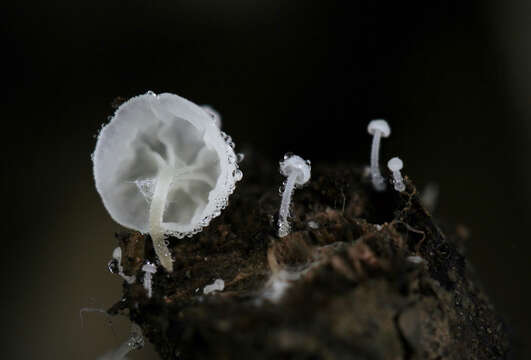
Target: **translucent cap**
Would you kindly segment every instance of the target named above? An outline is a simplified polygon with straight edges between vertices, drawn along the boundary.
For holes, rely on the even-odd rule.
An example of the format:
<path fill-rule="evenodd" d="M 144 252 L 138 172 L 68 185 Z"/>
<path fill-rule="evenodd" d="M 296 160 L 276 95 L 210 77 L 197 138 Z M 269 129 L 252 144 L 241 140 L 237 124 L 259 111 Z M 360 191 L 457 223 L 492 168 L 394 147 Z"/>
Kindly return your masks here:
<path fill-rule="evenodd" d="M 292 173 L 296 173 L 297 175 L 295 182 L 298 185 L 302 185 L 306 183 L 310 179 L 311 175 L 311 169 L 310 162 L 305 160 L 300 157 L 296 155 L 287 155 L 284 159 L 280 164 L 280 170 L 283 175 L 287 177 L 291 175 Z"/>
<path fill-rule="evenodd" d="M 221 116 L 214 108 L 209 105 L 202 105 L 201 107 L 209 114 L 214 122 L 218 128 L 221 128 Z"/>
<path fill-rule="evenodd" d="M 156 94 L 149 92 L 129 99 L 119 107 L 109 123 L 100 132 L 93 156 L 94 172 L 96 187 L 108 212 L 115 221 L 124 226 L 145 233 L 149 232 L 149 212 L 159 176 L 163 171 L 171 173 L 171 183 L 165 196 L 165 207 L 161 226 L 165 233 L 180 237 L 196 233 L 209 224 L 210 220 L 218 215 L 228 202 L 228 198 L 242 174 L 238 168 L 231 138 L 218 129 L 211 114 L 195 104 L 179 96 L 170 93 Z"/>
<path fill-rule="evenodd" d="M 142 266 L 142 271 L 150 273 L 156 273 L 157 269 L 155 265 L 151 263 L 147 263 Z"/>
<path fill-rule="evenodd" d="M 400 158 L 396 157 L 394 157 L 389 160 L 387 165 L 388 165 L 389 170 L 394 171 L 398 171 L 402 169 L 403 167 L 403 162 Z"/>
<path fill-rule="evenodd" d="M 370 122 L 367 129 L 369 134 L 374 135 L 375 135 L 376 132 L 380 132 L 383 137 L 387 137 L 390 135 L 391 131 L 389 124 L 385 120 L 381 119 L 371 120 Z"/>

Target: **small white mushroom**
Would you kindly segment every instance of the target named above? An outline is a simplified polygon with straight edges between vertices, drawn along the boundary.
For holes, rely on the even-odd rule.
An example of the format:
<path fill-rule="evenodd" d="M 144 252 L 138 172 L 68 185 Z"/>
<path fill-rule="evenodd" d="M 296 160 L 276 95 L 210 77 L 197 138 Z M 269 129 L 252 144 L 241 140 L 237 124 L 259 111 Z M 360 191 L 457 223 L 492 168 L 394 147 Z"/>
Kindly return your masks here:
<path fill-rule="evenodd" d="M 371 179 L 374 189 L 378 191 L 382 191 L 385 190 L 385 182 L 383 177 L 381 174 L 379 166 L 379 157 L 380 141 L 381 137 L 387 138 L 391 132 L 389 125 L 385 120 L 381 119 L 377 119 L 371 121 L 368 125 L 368 133 L 374 136 L 373 138 L 371 150 L 371 159 L 370 169 Z"/>
<path fill-rule="evenodd" d="M 113 256 L 112 254 L 113 259 L 109 263 L 108 267 L 111 272 L 115 272 L 116 267 L 118 270 L 118 275 L 122 277 L 128 284 L 133 284 L 136 280 L 136 276 L 134 275 L 130 276 L 126 275 L 123 271 L 123 267 L 121 263 L 122 257 L 122 251 L 120 247 L 116 247 L 113 251 Z"/>
<path fill-rule="evenodd" d="M 146 290 L 148 294 L 148 298 L 152 298 L 152 275 L 156 273 L 157 269 L 155 265 L 149 262 L 148 262 L 142 266 L 142 271 L 144 271 L 144 276 L 143 285 Z"/>
<path fill-rule="evenodd" d="M 216 279 L 213 283 L 205 286 L 202 293 L 206 295 L 212 292 L 219 291 L 223 291 L 225 284 L 223 280 L 221 279 Z"/>
<path fill-rule="evenodd" d="M 400 171 L 403 167 L 403 162 L 400 158 L 396 157 L 392 157 L 388 162 L 387 165 L 389 169 L 392 173 L 393 175 L 393 179 L 394 189 L 399 192 L 401 192 L 405 190 L 405 185 L 403 181 L 403 178 Z"/>
<path fill-rule="evenodd" d="M 279 212 L 278 227 L 278 237 L 286 237 L 290 232 L 289 216 L 290 214 L 290 205 L 294 187 L 303 185 L 311 178 L 311 165 L 308 160 L 304 160 L 300 157 L 296 155 L 290 155 L 286 154 L 283 161 L 280 162 L 280 170 L 281 174 L 287 177 L 287 178 L 282 196 L 281 204 Z"/>
<path fill-rule="evenodd" d="M 170 273 L 173 269 L 171 254 L 165 242 L 165 236 L 170 235 L 180 238 L 196 234 L 209 224 L 212 218 L 217 217 L 228 204 L 228 198 L 235 188 L 235 183 L 243 177 L 239 169 L 232 139 L 216 126 L 216 114 L 176 95 L 167 93 L 158 95 L 150 92 L 130 99 L 119 107 L 110 122 L 100 132 L 93 156 L 96 187 L 108 212 L 115 221 L 124 226 L 151 235 L 153 246 L 162 266 Z"/>

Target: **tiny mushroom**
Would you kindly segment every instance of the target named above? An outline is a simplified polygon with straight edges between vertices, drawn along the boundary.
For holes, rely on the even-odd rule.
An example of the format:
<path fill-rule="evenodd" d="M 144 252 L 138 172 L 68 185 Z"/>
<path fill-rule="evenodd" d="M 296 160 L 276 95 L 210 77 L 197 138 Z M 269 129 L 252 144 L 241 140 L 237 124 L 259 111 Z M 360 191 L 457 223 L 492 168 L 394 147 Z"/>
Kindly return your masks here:
<path fill-rule="evenodd" d="M 136 281 L 136 277 L 135 275 L 129 276 L 124 273 L 122 263 L 121 265 L 122 255 L 122 251 L 120 247 L 116 247 L 113 251 L 113 256 L 112 254 L 113 259 L 109 262 L 108 267 L 110 271 L 114 273 L 117 270 L 119 276 L 121 276 L 128 284 L 132 284 Z"/>
<path fill-rule="evenodd" d="M 403 167 L 403 162 L 400 158 L 396 157 L 394 157 L 389 160 L 387 165 L 388 165 L 389 170 L 392 172 L 393 176 L 393 180 L 394 188 L 396 191 L 401 192 L 405 190 L 405 185 L 403 181 L 403 178 L 400 171 Z"/>
<path fill-rule="evenodd" d="M 203 290 L 203 294 L 208 295 L 206 294 L 212 293 L 218 291 L 223 291 L 225 284 L 224 280 L 220 279 L 216 279 L 213 283 L 205 286 Z"/>
<path fill-rule="evenodd" d="M 381 191 L 385 190 L 385 182 L 383 177 L 381 174 L 379 166 L 379 155 L 380 141 L 381 137 L 387 138 L 391 132 L 389 125 L 385 120 L 381 119 L 377 119 L 371 121 L 368 125 L 368 133 L 373 135 L 372 147 L 371 148 L 371 158 L 370 173 L 373 186 L 377 191 Z"/>
<path fill-rule="evenodd" d="M 280 205 L 278 224 L 278 237 L 286 237 L 290 232 L 289 218 L 291 198 L 295 187 L 304 185 L 311 178 L 311 165 L 309 160 L 303 160 L 300 156 L 286 154 L 283 161 L 280 162 L 280 173 L 288 178 L 287 179 L 284 184 L 285 186 L 282 194 L 281 207 Z"/>
<path fill-rule="evenodd" d="M 145 273 L 144 276 L 143 285 L 146 290 L 148 294 L 148 298 L 152 298 L 152 275 L 156 273 L 157 271 L 157 267 L 153 264 L 149 262 L 148 262 L 142 266 L 142 271 L 146 272 Z"/>
<path fill-rule="evenodd" d="M 119 107 L 109 123 L 99 133 L 93 157 L 96 188 L 101 196 L 105 207 L 113 219 L 123 226 L 145 233 L 150 233 L 156 254 L 162 266 L 169 272 L 173 272 L 173 261 L 164 236 L 169 235 L 180 238 L 198 233 L 227 206 L 230 194 L 234 191 L 236 182 L 242 178 L 242 173 L 239 169 L 232 139 L 219 129 L 211 112 L 177 95 L 165 93 L 159 95 L 150 92 L 130 99 Z"/>

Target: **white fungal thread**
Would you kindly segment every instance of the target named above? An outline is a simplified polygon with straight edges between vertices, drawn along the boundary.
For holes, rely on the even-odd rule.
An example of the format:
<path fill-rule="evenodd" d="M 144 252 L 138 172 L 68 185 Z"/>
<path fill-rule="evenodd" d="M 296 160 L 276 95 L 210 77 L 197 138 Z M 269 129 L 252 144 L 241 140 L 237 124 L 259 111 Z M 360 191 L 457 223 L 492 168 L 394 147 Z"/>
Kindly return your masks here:
<path fill-rule="evenodd" d="M 380 172 L 379 163 L 379 159 L 380 143 L 381 137 L 387 138 L 391 132 L 390 128 L 388 124 L 385 120 L 380 119 L 376 119 L 371 121 L 368 125 L 368 133 L 373 135 L 373 139 L 371 149 L 371 159 L 370 169 L 371 179 L 374 189 L 378 191 L 382 191 L 386 188 L 384 179 Z"/>
<path fill-rule="evenodd" d="M 280 170 L 281 174 L 287 177 L 282 195 L 281 206 L 280 206 L 278 222 L 278 237 L 286 237 L 290 232 L 290 225 L 289 221 L 290 211 L 290 206 L 293 192 L 295 187 L 304 185 L 311 178 L 311 163 L 302 159 L 301 156 L 286 154 L 283 161 L 280 162 Z"/>
<path fill-rule="evenodd" d="M 169 272 L 173 271 L 172 257 L 165 240 L 165 236 L 173 236 L 178 238 L 191 237 L 199 232 L 228 205 L 228 199 L 235 189 L 236 184 L 244 176 L 237 164 L 244 156 L 235 154 L 233 138 L 219 130 L 219 114 L 209 106 L 201 107 L 177 95 L 166 93 L 158 95 L 150 91 L 145 94 L 130 99 L 119 107 L 109 123 L 100 131 L 93 157 L 95 183 L 106 209 L 114 220 L 123 226 L 151 235 L 155 251 L 162 266 Z"/>
<path fill-rule="evenodd" d="M 143 285 L 147 292 L 149 298 L 153 297 L 152 296 L 152 275 L 156 273 L 157 271 L 157 267 L 153 264 L 149 262 L 147 262 L 147 263 L 143 265 L 142 270 L 144 273 Z"/>
<path fill-rule="evenodd" d="M 280 270 L 280 271 L 273 273 L 271 277 L 267 283 L 263 291 L 262 296 L 263 298 L 275 303 L 279 302 L 285 293 L 292 283 L 300 278 L 304 272 L 300 271 L 294 271 Z"/>
<path fill-rule="evenodd" d="M 144 340 L 141 328 L 135 323 L 132 323 L 130 337 L 117 348 L 108 352 L 97 359 L 98 360 L 126 360 L 125 356 L 132 351 L 140 349 L 144 347 Z"/>
<path fill-rule="evenodd" d="M 203 294 L 206 295 L 213 292 L 218 291 L 223 291 L 225 286 L 225 284 L 223 280 L 221 279 L 216 279 L 213 283 L 205 286 L 203 290 Z"/>
<path fill-rule="evenodd" d="M 98 312 L 104 314 L 107 318 L 109 324 L 112 328 L 112 322 L 111 317 L 107 311 L 103 309 L 99 308 L 88 307 L 84 307 L 80 309 L 79 313 L 82 329 L 84 326 L 84 322 L 83 313 L 88 312 Z"/>
<path fill-rule="evenodd" d="M 126 275 L 123 271 L 123 267 L 121 263 L 122 257 L 122 251 L 120 247 L 116 247 L 113 251 L 113 256 L 112 254 L 113 260 L 112 259 L 111 262 L 115 261 L 118 271 L 118 275 L 122 277 L 128 284 L 133 284 L 136 280 L 136 276 L 134 275 L 130 276 Z M 109 264 L 109 269 L 113 272 L 111 268 L 112 266 L 110 262 Z"/>
<path fill-rule="evenodd" d="M 399 192 L 403 192 L 406 188 L 400 171 L 403 167 L 403 162 L 400 158 L 396 157 L 392 157 L 388 162 L 387 165 L 390 171 L 392 172 L 393 176 L 393 181 L 394 189 Z"/>

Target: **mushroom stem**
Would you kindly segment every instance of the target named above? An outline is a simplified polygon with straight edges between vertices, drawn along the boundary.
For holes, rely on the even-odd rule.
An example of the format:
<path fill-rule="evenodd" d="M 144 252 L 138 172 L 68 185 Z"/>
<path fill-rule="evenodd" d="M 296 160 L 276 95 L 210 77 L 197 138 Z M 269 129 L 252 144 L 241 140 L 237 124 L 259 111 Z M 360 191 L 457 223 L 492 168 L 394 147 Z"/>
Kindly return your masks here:
<path fill-rule="evenodd" d="M 170 252 L 164 241 L 165 234 L 162 225 L 163 215 L 165 208 L 167 194 L 173 178 L 173 169 L 169 167 L 165 167 L 158 173 L 157 181 L 151 203 L 149 214 L 149 221 L 150 233 L 153 243 L 154 249 L 162 266 L 169 272 L 173 272 L 173 265 Z"/>
<path fill-rule="evenodd" d="M 290 225 L 288 220 L 289 214 L 289 208 L 294 187 L 296 179 L 298 175 L 297 173 L 293 172 L 288 177 L 286 182 L 285 189 L 282 196 L 281 204 L 279 212 L 278 229 L 278 233 L 279 237 L 284 237 L 288 235 L 290 231 Z"/>
<path fill-rule="evenodd" d="M 376 190 L 381 191 L 385 189 L 385 182 L 383 177 L 381 174 L 379 167 L 379 152 L 381 135 L 381 131 L 375 131 L 373 138 L 371 152 L 371 166 L 370 168 L 371 178 L 373 185 Z"/>

